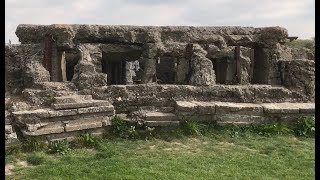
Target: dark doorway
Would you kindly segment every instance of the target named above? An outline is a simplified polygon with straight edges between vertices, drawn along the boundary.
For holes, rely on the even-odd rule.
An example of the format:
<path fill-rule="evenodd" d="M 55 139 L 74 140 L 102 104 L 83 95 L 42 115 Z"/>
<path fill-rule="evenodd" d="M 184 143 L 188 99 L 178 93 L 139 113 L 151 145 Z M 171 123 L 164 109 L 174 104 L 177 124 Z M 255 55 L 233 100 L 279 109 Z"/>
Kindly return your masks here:
<path fill-rule="evenodd" d="M 74 73 L 74 69 L 75 65 L 79 62 L 80 56 L 80 54 L 78 52 L 74 51 L 66 51 L 65 53 L 66 69 L 66 79 L 67 81 L 71 81 L 73 77 Z"/>
<path fill-rule="evenodd" d="M 230 57 L 221 57 L 223 58 L 212 59 L 213 67 L 216 77 L 216 83 L 219 84 L 235 84 L 237 83 L 236 74 L 237 76 L 236 65 L 236 60 Z"/>
<path fill-rule="evenodd" d="M 142 52 L 141 50 L 126 48 L 111 48 L 109 49 L 107 48 L 103 51 L 102 56 L 102 72 L 107 74 L 107 81 L 108 85 L 122 85 L 136 83 L 141 79 L 140 74 L 135 72 L 140 68 L 136 68 L 137 64 L 132 62 L 137 62 L 141 56 Z"/>
<path fill-rule="evenodd" d="M 162 84 L 173 84 L 175 83 L 176 75 L 176 58 L 169 56 L 162 56 L 157 59 L 156 71 L 157 83 Z"/>
<path fill-rule="evenodd" d="M 259 47 L 254 49 L 254 56 L 253 65 L 252 82 L 250 83 L 255 84 L 268 84 L 268 73 L 270 66 L 269 68 L 268 61 L 268 56 L 266 52 L 265 52 L 263 48 L 259 48 Z"/>
<path fill-rule="evenodd" d="M 108 85 L 118 85 L 125 84 L 125 64 L 126 60 L 124 55 L 122 53 L 116 52 L 112 52 L 108 53 L 103 53 L 102 68 L 102 72 L 107 74 L 107 81 Z"/>

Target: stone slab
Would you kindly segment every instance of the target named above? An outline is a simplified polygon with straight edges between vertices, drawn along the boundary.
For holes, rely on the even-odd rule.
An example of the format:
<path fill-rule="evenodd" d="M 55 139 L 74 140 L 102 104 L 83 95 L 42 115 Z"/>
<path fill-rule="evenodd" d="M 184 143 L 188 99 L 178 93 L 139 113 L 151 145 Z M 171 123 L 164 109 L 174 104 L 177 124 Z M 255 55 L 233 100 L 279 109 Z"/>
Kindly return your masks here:
<path fill-rule="evenodd" d="M 145 120 L 148 121 L 179 121 L 179 119 L 175 114 L 171 113 L 154 112 L 147 112 L 145 115 Z"/>
<path fill-rule="evenodd" d="M 219 114 L 231 113 L 247 115 L 262 115 L 263 113 L 263 108 L 262 106 L 258 104 L 248 103 L 242 103 L 224 102 L 215 102 L 216 106 L 216 113 Z"/>
<path fill-rule="evenodd" d="M 22 133 L 27 136 L 36 136 L 48 134 L 52 134 L 64 132 L 64 124 L 61 122 L 55 122 L 51 123 L 48 123 L 47 125 L 40 128 L 33 132 L 30 132 L 26 130 L 22 130 Z"/>
<path fill-rule="evenodd" d="M 84 108 L 80 108 L 77 110 L 78 114 L 91 113 L 107 112 L 111 112 L 114 113 L 114 106 L 112 105 L 108 105 L 110 106 L 102 106 L 92 107 Z"/>
<path fill-rule="evenodd" d="M 110 102 L 109 101 L 97 100 L 94 100 L 90 101 L 86 101 L 75 103 L 56 104 L 54 104 L 52 105 L 55 110 L 66 109 L 73 109 L 82 108 L 98 106 L 109 106 L 110 104 Z"/>
<path fill-rule="evenodd" d="M 180 122 L 181 121 L 145 121 L 145 125 L 152 127 L 157 127 L 161 126 L 159 127 L 174 126 L 179 126 Z"/>
<path fill-rule="evenodd" d="M 87 100 L 92 100 L 92 95 L 68 95 L 70 96 L 66 96 L 54 97 L 54 102 L 58 104 L 71 103 L 82 102 L 80 101 Z"/>
<path fill-rule="evenodd" d="M 264 108 L 264 112 L 267 114 L 298 114 L 300 110 L 299 105 L 298 107 L 297 103 L 263 103 L 262 106 Z"/>
<path fill-rule="evenodd" d="M 102 119 L 94 119 L 92 120 L 88 119 L 84 119 L 82 120 L 76 120 L 65 122 L 65 130 L 66 132 L 75 131 L 86 129 L 88 129 L 102 127 Z"/>

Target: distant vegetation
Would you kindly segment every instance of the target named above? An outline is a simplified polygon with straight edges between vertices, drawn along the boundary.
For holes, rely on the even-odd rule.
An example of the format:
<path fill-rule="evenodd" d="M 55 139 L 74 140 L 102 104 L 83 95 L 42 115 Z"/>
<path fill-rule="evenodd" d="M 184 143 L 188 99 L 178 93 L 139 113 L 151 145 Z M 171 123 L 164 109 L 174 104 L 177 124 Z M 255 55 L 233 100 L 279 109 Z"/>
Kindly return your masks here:
<path fill-rule="evenodd" d="M 314 51 L 315 47 L 315 39 L 314 37 L 311 39 L 300 39 L 294 40 L 290 42 L 285 43 L 290 47 L 295 48 L 304 48 L 302 47 L 310 49 Z"/>

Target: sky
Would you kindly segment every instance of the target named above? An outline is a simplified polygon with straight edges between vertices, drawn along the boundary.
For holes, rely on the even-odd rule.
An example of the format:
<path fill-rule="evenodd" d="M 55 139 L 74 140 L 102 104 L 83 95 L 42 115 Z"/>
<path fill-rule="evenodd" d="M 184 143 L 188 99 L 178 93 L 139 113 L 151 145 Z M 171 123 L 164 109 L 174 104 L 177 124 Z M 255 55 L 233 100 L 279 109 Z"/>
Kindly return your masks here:
<path fill-rule="evenodd" d="M 315 33 L 315 0 L 5 0 L 5 39 L 7 44 L 11 39 L 11 43 L 19 43 L 18 39 L 15 34 L 16 27 L 20 24 L 42 24 L 46 25 L 55 24 L 89 24 L 112 25 L 149 25 L 156 26 L 167 25 L 204 26 L 251 26 L 256 27 L 277 26 L 281 26 L 288 29 L 289 36 L 297 36 L 301 39 L 308 39 L 314 37 Z"/>

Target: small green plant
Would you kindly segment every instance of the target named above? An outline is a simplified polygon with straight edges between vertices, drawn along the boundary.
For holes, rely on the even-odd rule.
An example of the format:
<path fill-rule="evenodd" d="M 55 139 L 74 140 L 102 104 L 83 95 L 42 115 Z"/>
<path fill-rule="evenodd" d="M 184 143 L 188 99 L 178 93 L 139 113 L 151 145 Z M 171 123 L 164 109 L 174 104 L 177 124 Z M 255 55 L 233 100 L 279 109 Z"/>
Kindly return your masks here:
<path fill-rule="evenodd" d="M 29 137 L 25 138 L 22 142 L 22 150 L 26 152 L 29 152 L 42 151 L 47 149 L 47 144 L 44 138 L 40 137 Z"/>
<path fill-rule="evenodd" d="M 84 147 L 91 148 L 95 147 L 100 143 L 101 139 L 91 134 L 87 133 L 83 134 L 82 134 L 75 138 L 75 139 L 72 143 L 74 147 L 79 148 Z"/>
<path fill-rule="evenodd" d="M 45 157 L 42 155 L 40 155 L 36 153 L 31 153 L 33 154 L 28 154 L 26 158 L 26 160 L 29 164 L 34 165 L 39 165 L 44 163 L 45 161 Z"/>
<path fill-rule="evenodd" d="M 292 132 L 288 126 L 289 125 L 287 125 L 283 123 L 265 123 L 267 124 L 253 125 L 250 127 L 251 131 L 260 135 L 267 136 L 274 135 L 278 134 L 279 135 L 287 134 L 291 132 Z"/>
<path fill-rule="evenodd" d="M 315 135 L 315 118 L 311 116 L 306 116 L 301 118 L 297 121 L 297 122 L 293 124 L 293 130 L 296 135 L 299 136 L 311 137 Z"/>
<path fill-rule="evenodd" d="M 103 144 L 105 145 L 100 144 L 97 146 L 97 150 L 100 151 L 96 153 L 95 157 L 98 159 L 104 159 L 109 158 L 117 154 L 116 153 L 110 146 Z"/>
<path fill-rule="evenodd" d="M 128 128 L 129 130 L 127 123 L 121 118 L 117 116 L 114 116 L 111 121 L 112 121 L 112 133 L 121 137 L 125 137 L 127 136 Z"/>
<path fill-rule="evenodd" d="M 21 144 L 11 144 L 13 145 L 9 145 L 5 147 L 5 154 L 8 155 L 15 155 L 21 153 L 22 149 Z"/>
<path fill-rule="evenodd" d="M 50 154 L 55 154 L 57 153 L 63 155 L 67 153 L 71 150 L 70 145 L 70 144 L 67 140 L 63 140 L 61 141 L 56 141 L 50 142 L 48 146 L 48 151 L 46 151 Z"/>
<path fill-rule="evenodd" d="M 201 124 L 195 121 L 191 120 L 186 120 L 181 123 L 181 127 L 183 131 L 186 135 L 199 135 L 203 134 L 201 132 L 203 128 L 203 124 Z"/>

